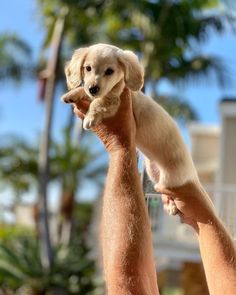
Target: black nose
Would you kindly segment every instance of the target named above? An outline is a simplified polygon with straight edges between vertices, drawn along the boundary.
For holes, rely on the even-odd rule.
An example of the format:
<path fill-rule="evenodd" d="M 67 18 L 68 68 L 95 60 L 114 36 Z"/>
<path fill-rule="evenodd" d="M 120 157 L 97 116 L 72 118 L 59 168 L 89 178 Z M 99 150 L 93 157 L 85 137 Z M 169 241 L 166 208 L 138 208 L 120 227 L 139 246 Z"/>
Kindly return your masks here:
<path fill-rule="evenodd" d="M 93 96 L 94 94 L 95 96 L 96 92 L 97 94 L 100 89 L 98 86 L 93 86 L 95 87 L 91 87 L 90 86 L 89 91 Z"/>

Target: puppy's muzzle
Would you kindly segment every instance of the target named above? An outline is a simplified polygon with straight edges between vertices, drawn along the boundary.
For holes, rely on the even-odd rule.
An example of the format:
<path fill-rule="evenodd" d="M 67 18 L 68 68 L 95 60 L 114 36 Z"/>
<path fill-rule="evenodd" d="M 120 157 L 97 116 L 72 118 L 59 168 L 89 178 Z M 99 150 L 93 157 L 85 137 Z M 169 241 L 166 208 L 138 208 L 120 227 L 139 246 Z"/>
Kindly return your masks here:
<path fill-rule="evenodd" d="M 96 86 L 91 87 L 90 86 L 89 91 L 91 95 L 95 95 L 99 92 L 100 88 L 96 85 Z"/>

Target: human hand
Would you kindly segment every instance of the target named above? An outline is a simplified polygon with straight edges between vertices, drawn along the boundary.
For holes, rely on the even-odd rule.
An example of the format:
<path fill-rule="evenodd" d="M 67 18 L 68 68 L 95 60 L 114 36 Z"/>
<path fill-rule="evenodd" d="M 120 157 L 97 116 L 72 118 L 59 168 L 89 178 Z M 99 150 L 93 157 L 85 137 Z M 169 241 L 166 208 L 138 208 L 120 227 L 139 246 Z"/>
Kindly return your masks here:
<path fill-rule="evenodd" d="M 168 189 L 164 188 L 157 184 L 154 186 L 155 190 L 161 194 L 161 198 L 164 206 L 164 210 L 169 213 L 169 207 L 172 201 L 174 203 L 178 210 L 177 214 L 181 217 L 181 221 L 192 226 L 196 230 L 198 230 L 198 222 L 204 222 L 210 219 L 211 216 L 215 216 L 215 210 L 212 202 L 210 198 L 199 182 L 197 183 L 189 182 L 182 186 L 175 188 Z"/>
<path fill-rule="evenodd" d="M 101 123 L 94 127 L 92 129 L 104 143 L 105 147 L 109 153 L 125 148 L 130 147 L 135 147 L 136 126 L 133 113 L 132 106 L 132 101 L 129 89 L 126 87 L 120 97 L 121 101 L 120 106 L 117 113 L 113 117 L 104 119 Z M 90 102 L 86 100 L 79 100 L 74 104 L 74 113 L 78 116 L 83 120 L 89 107 Z"/>
<path fill-rule="evenodd" d="M 61 98 L 62 101 L 66 103 L 72 103 L 72 104 L 82 100 L 89 100 L 89 98 L 87 94 L 85 92 L 83 87 L 79 87 L 72 89 L 65 93 Z"/>

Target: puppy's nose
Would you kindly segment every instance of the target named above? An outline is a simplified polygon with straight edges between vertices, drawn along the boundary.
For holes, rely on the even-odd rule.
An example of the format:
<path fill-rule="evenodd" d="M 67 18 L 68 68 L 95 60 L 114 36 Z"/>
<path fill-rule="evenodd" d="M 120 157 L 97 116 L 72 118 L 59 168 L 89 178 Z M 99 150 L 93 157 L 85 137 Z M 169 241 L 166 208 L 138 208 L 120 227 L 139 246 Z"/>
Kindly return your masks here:
<path fill-rule="evenodd" d="M 97 85 L 93 87 L 91 87 L 90 86 L 89 91 L 93 96 L 94 94 L 95 96 L 96 92 L 97 94 L 100 89 Z"/>

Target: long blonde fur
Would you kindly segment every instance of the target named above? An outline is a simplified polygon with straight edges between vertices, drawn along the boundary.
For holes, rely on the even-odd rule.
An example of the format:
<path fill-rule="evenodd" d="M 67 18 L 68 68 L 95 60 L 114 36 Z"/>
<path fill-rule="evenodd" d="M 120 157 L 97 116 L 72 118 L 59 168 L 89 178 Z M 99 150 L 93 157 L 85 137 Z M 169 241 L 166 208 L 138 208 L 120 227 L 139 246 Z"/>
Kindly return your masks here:
<path fill-rule="evenodd" d="M 147 171 L 152 181 L 160 184 L 164 187 L 178 187 L 190 181 L 198 181 L 198 177 L 189 152 L 174 121 L 166 111 L 150 97 L 140 91 L 143 84 L 144 71 L 135 54 L 130 51 L 124 51 L 114 46 L 103 44 L 98 44 L 85 48 L 76 50 L 71 60 L 66 66 L 65 72 L 69 89 L 74 89 L 80 85 L 84 85 L 84 90 L 88 97 L 92 101 L 88 112 L 83 123 L 84 128 L 88 129 L 97 124 L 104 118 L 113 116 L 118 109 L 120 102 L 120 96 L 126 84 L 131 91 L 134 113 L 137 124 L 137 146 L 145 156 Z M 90 88 L 98 85 L 99 90 L 95 95 L 91 95 Z M 73 99 L 68 100 L 68 94 L 63 97 L 64 102 L 73 102 Z M 104 74 L 108 68 L 114 71 L 111 75 Z"/>

